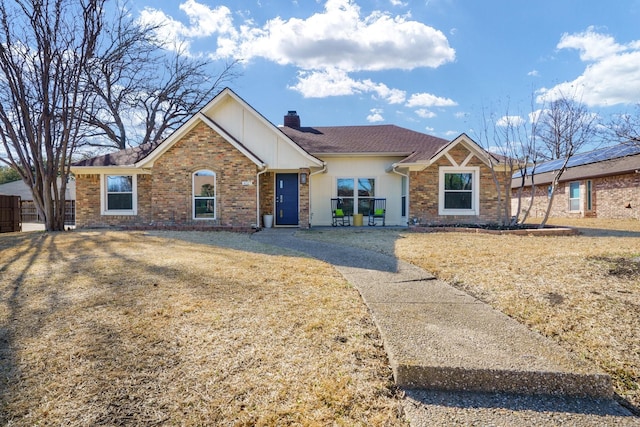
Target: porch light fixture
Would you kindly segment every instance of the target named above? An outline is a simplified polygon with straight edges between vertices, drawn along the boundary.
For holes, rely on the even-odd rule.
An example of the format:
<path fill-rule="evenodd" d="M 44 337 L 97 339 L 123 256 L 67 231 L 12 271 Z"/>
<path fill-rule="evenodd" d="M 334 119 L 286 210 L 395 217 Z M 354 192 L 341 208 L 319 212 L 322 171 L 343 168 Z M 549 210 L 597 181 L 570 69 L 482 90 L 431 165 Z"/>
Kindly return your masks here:
<path fill-rule="evenodd" d="M 307 173 L 301 173 L 300 176 L 300 184 L 306 184 L 307 182 Z"/>

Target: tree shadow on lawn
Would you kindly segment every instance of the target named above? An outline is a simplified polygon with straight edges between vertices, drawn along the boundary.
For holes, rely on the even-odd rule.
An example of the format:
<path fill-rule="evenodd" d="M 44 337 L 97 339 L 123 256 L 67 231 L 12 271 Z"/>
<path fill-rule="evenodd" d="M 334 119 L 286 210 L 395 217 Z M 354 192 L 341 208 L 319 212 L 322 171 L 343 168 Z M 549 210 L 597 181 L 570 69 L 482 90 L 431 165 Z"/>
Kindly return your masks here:
<path fill-rule="evenodd" d="M 22 303 L 25 297 L 22 291 L 22 285 L 28 276 L 29 272 L 42 252 L 42 248 L 46 241 L 46 236 L 38 234 L 32 236 L 24 248 L 18 251 L 12 257 L 0 259 L 0 283 L 6 284 L 0 290 L 2 298 L 5 302 L 6 323 L 0 329 L 0 421 L 6 422 L 3 416 L 9 395 L 9 386 L 14 378 L 19 375 L 17 363 L 13 349 L 17 340 L 15 331 L 10 325 L 20 316 Z M 7 282 L 3 273 L 12 265 L 21 262 L 25 263 L 11 283 Z M 22 241 L 17 234 L 6 236 L 0 249 L 13 246 Z"/>
<path fill-rule="evenodd" d="M 93 242 L 90 238 L 59 233 L 34 233 L 26 237 L 24 233 L 18 238 L 4 235 L 0 243 L 0 294 L 3 302 L 0 310 L 0 424 L 4 425 L 13 421 L 31 419 L 35 422 L 48 414 L 58 420 L 71 419 L 84 423 L 122 425 L 131 421 L 157 423 L 167 419 L 166 402 L 157 402 L 165 387 L 158 379 L 162 364 L 156 362 L 154 352 L 140 351 L 134 344 L 147 345 L 143 338 L 147 332 L 143 329 L 134 333 L 127 328 L 125 334 L 121 326 L 127 324 L 129 313 L 138 315 L 135 297 L 136 292 L 160 292 L 157 279 L 168 280 L 180 273 L 171 267 L 148 263 L 117 250 L 116 246 L 131 244 L 131 237 L 112 235 L 102 244 Z M 112 278 L 105 269 L 104 259 L 112 260 L 114 265 L 129 265 L 135 272 L 136 278 L 114 274 Z M 160 337 L 156 338 L 161 349 L 172 345 L 170 336 Z M 113 310 L 111 318 L 96 318 L 95 313 L 102 310 Z M 198 287 L 203 284 L 193 283 L 194 301 L 207 296 L 199 295 Z M 96 233 L 97 239 L 104 233 Z M 60 246 L 61 236 L 65 243 Z M 96 260 L 104 264 L 95 265 Z"/>
<path fill-rule="evenodd" d="M 310 230 L 303 230 L 288 228 L 280 228 L 264 229 L 251 235 L 250 240 L 246 239 L 246 235 L 231 233 L 215 231 L 210 232 L 154 231 L 147 231 L 146 234 L 165 238 L 172 238 L 201 244 L 212 245 L 267 255 L 281 255 L 303 257 L 311 257 L 338 266 L 380 271 L 387 272 L 398 272 L 398 261 L 394 255 L 395 247 L 395 242 L 406 228 L 401 229 L 364 227 L 342 227 L 338 229 L 331 227 L 315 227 Z M 367 248 L 357 243 L 365 236 L 371 237 L 372 233 L 377 236 L 375 245 Z M 333 233 L 344 234 L 332 241 Z M 349 240 L 348 244 L 343 243 L 345 238 Z"/>
<path fill-rule="evenodd" d="M 377 228 L 361 227 L 333 228 L 316 227 L 309 230 L 286 231 L 274 230 L 268 230 L 252 235 L 252 239 L 268 244 L 275 245 L 301 252 L 336 266 L 395 273 L 398 272 L 399 262 L 395 255 L 395 243 L 400 237 L 400 232 L 407 229 Z M 364 241 L 370 241 L 374 235 L 374 244 L 367 245 Z"/>
<path fill-rule="evenodd" d="M 305 255 L 256 243 L 244 235 L 236 241 L 223 233 L 212 233 L 207 237 L 229 241 L 219 246 L 238 250 L 224 250 L 211 246 L 186 244 L 168 233 L 164 239 L 137 232 L 88 231 L 68 233 L 42 233 L 10 241 L 0 236 L 0 391 L 0 425 L 68 422 L 85 425 L 135 425 L 175 424 L 184 417 L 206 416 L 207 423 L 221 423 L 258 416 L 256 411 L 241 412 L 245 401 L 249 407 L 264 399 L 270 389 L 283 390 L 280 410 L 296 405 L 296 393 L 306 399 L 316 380 L 327 381 L 337 387 L 334 373 L 352 365 L 334 363 L 304 376 L 310 380 L 301 386 L 289 388 L 289 380 L 299 384 L 286 366 L 320 366 L 332 357 L 314 356 L 314 347 L 322 354 L 334 346 L 347 348 L 360 340 L 336 341 L 334 332 L 356 327 L 354 322 L 325 322 L 341 304 L 322 301 L 325 285 L 342 295 L 346 286 L 336 277 L 318 276 L 308 288 L 299 282 L 310 276 L 295 271 L 295 258 Z M 364 348 L 372 351 L 371 356 L 350 353 L 360 363 L 385 366 L 367 338 Z M 262 381 L 236 383 L 234 367 Z M 283 345 L 289 338 L 314 336 L 309 345 Z M 334 398 L 309 400 L 312 405 L 332 410 Z M 305 315 L 293 315 L 300 306 L 313 314 L 305 321 Z M 255 307 L 264 307 L 271 315 L 279 307 L 281 316 L 267 316 Z M 347 294 L 355 298 L 344 307 L 360 306 L 351 289 Z M 273 373 L 282 374 L 282 381 L 269 382 Z M 262 365 L 271 367 L 267 376 L 259 374 Z M 358 406 L 362 412 L 371 404 L 365 399 Z M 346 312 L 358 317 L 359 310 L 340 310 Z M 283 288 L 279 286 L 292 277 L 297 278 Z M 251 251 L 276 256 L 252 256 Z M 206 405 L 201 412 L 189 405 Z M 315 329 L 326 327 L 317 339 Z M 370 389 L 363 396 L 378 396 Z M 204 357 L 199 353 L 201 344 L 206 349 Z M 273 352 L 282 356 L 269 361 Z"/>

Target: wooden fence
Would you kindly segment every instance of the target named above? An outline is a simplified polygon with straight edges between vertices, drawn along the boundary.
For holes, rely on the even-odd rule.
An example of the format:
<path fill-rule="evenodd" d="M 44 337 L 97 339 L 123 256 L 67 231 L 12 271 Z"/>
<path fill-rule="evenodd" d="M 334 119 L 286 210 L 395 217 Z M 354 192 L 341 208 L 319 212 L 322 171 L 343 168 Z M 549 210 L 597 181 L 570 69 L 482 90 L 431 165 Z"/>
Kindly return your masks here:
<path fill-rule="evenodd" d="M 33 201 L 28 201 L 26 200 L 21 202 L 21 214 L 22 222 L 43 222 L 43 218 L 41 218 L 37 211 L 36 207 Z M 75 225 L 75 200 L 65 200 L 65 225 Z"/>
<path fill-rule="evenodd" d="M 0 233 L 21 231 L 21 221 L 20 196 L 8 196 L 0 195 Z"/>

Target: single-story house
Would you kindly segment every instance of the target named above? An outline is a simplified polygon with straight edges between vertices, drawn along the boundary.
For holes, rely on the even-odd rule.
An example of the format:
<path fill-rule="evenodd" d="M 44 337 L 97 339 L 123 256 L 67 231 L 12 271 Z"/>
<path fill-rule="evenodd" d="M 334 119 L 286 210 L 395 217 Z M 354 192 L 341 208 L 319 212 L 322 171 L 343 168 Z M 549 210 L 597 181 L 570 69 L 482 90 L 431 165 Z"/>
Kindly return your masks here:
<path fill-rule="evenodd" d="M 618 219 L 640 219 L 640 144 L 625 143 L 575 155 L 569 161 L 556 190 L 550 216 L 555 217 L 592 217 Z M 546 211 L 551 183 L 558 170 L 563 165 L 564 159 L 545 162 L 537 165 L 533 179 L 536 191 L 530 215 L 534 217 L 543 217 Z M 518 190 L 522 185 L 521 174 L 517 173 L 512 177 L 512 210 L 514 213 Z M 531 194 L 531 176 L 527 176 L 521 199 L 524 207 L 528 205 Z"/>
<path fill-rule="evenodd" d="M 77 227 L 129 226 L 202 228 L 213 227 L 263 227 L 263 214 L 273 214 L 273 226 L 305 227 L 332 225 L 336 210 L 332 208 L 332 199 L 340 199 L 346 213 L 367 215 L 373 211 L 372 199 L 384 199 L 385 225 L 452 223 L 491 223 L 498 218 L 498 196 L 485 151 L 464 133 L 451 141 L 391 125 L 327 127 L 302 127 L 300 116 L 293 110 L 284 115 L 284 126 L 275 126 L 230 89 L 226 88 L 161 143 L 144 145 L 74 163 L 72 170 L 76 178 L 77 200 Z"/>
<path fill-rule="evenodd" d="M 0 195 L 5 195 L 20 196 L 21 200 L 21 214 L 22 222 L 40 222 L 42 221 L 37 212 L 33 199 L 33 195 L 30 187 L 21 180 L 0 184 Z M 69 225 L 73 225 L 75 220 L 75 203 L 76 191 L 74 179 L 69 179 L 65 192 L 66 208 L 65 224 Z M 60 178 L 58 178 L 58 185 L 61 186 Z"/>

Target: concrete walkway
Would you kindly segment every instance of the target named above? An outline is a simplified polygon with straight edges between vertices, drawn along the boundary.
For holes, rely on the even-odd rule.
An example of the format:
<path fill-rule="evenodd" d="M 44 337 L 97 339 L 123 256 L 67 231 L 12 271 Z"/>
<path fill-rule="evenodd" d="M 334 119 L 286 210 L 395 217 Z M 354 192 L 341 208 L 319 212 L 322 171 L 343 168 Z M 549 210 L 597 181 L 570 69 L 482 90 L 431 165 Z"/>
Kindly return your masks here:
<path fill-rule="evenodd" d="M 413 405 L 406 410 L 413 415 L 412 425 L 433 425 L 418 421 L 428 413 L 430 399 L 436 394 L 442 399 L 460 399 L 460 392 L 477 403 L 489 397 L 469 397 L 489 393 L 493 396 L 539 396 L 530 399 L 549 401 L 554 396 L 575 402 L 569 412 L 598 416 L 598 425 L 621 424 L 635 425 L 639 420 L 612 400 L 613 391 L 610 377 L 581 362 L 554 343 L 465 293 L 438 280 L 422 269 L 380 253 L 298 238 L 294 229 L 265 229 L 251 236 L 257 241 L 295 250 L 332 264 L 359 292 L 370 310 L 383 339 L 397 385 L 406 391 Z M 588 419 L 585 424 L 574 421 L 571 425 L 592 425 Z M 524 426 L 523 420 L 513 420 Z"/>

